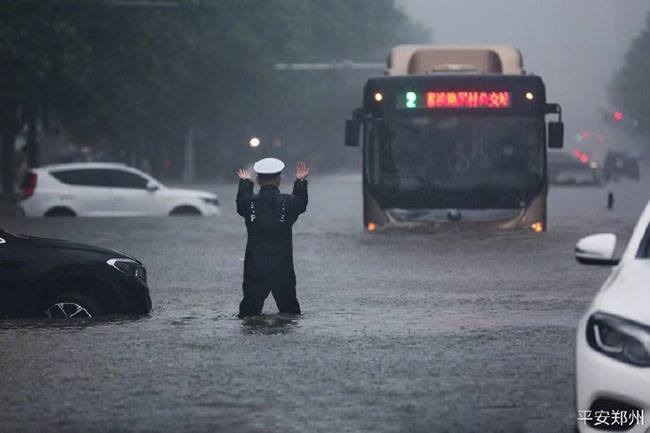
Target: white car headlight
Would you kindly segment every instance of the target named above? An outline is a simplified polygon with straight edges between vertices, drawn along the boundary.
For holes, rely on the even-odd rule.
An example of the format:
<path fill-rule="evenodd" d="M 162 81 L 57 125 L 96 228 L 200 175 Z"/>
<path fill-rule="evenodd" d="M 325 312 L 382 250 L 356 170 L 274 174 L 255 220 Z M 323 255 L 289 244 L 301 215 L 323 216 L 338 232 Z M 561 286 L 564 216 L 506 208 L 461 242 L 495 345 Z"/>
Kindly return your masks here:
<path fill-rule="evenodd" d="M 110 266 L 123 273 L 138 280 L 143 284 L 146 285 L 147 282 L 146 277 L 146 269 L 141 264 L 136 261 L 130 259 L 120 258 L 109 259 L 106 263 Z"/>
<path fill-rule="evenodd" d="M 632 365 L 643 367 L 650 367 L 650 327 L 609 314 L 599 312 L 594 314 L 588 319 L 586 334 L 589 345 L 595 350 L 607 356 Z"/>

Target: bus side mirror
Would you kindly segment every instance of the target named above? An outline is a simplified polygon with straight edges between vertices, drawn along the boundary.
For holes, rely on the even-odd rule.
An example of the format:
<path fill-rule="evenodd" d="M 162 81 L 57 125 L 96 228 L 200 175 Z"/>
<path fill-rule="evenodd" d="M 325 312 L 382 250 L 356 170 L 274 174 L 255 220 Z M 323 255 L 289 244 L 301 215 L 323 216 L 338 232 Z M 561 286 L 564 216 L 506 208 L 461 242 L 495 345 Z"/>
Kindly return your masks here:
<path fill-rule="evenodd" d="M 548 123 L 548 147 L 550 148 L 559 149 L 563 147 L 564 127 L 563 122 L 559 121 L 553 121 Z"/>
<path fill-rule="evenodd" d="M 359 145 L 359 139 L 361 123 L 358 119 L 347 119 L 345 126 L 345 146 L 355 147 Z"/>

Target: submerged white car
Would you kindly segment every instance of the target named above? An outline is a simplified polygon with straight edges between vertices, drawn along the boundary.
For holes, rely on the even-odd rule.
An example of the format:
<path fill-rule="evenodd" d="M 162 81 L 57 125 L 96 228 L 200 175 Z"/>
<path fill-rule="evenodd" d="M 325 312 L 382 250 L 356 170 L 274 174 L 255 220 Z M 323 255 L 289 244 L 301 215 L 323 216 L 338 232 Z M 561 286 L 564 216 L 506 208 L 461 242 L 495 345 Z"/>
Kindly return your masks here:
<path fill-rule="evenodd" d="M 579 432 L 622 431 L 644 433 L 650 432 L 650 203 L 649 201 L 634 230 L 631 238 L 620 260 L 613 258 L 617 237 L 610 233 L 592 235 L 582 239 L 577 243 L 575 253 L 576 259 L 583 264 L 615 266 L 579 324 L 577 333 L 576 354 L 576 396 L 577 424 Z"/>
<path fill-rule="evenodd" d="M 21 185 L 21 196 L 18 205 L 18 214 L 30 217 L 69 216 L 154 216 L 177 215 L 214 215 L 220 213 L 217 195 L 208 192 L 173 188 L 168 188 L 147 174 L 124 164 L 110 163 L 69 163 L 31 169 L 26 174 Z"/>

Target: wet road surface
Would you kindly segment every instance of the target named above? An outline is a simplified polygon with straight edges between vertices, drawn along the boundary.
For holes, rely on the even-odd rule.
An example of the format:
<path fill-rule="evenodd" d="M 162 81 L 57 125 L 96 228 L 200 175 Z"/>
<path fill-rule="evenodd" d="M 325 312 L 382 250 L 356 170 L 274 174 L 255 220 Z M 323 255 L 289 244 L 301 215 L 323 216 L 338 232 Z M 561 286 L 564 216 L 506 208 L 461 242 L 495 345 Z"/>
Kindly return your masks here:
<path fill-rule="evenodd" d="M 573 347 L 576 322 L 609 272 L 608 268 L 580 267 L 572 258 L 573 245 L 582 235 L 613 230 L 623 245 L 650 194 L 648 182 L 620 182 L 598 188 L 558 187 L 551 190 L 549 201 L 549 232 L 542 235 L 519 232 L 481 233 L 470 231 L 432 233 L 393 231 L 366 234 L 361 227 L 360 176 L 319 176 L 311 175 L 309 208 L 294 227 L 294 248 L 299 298 L 305 315 L 295 318 L 278 316 L 271 296 L 267 300 L 263 317 L 240 321 L 235 316 L 240 297 L 246 229 L 234 210 L 235 185 L 204 185 L 219 194 L 224 215 L 212 218 L 51 219 L 0 218 L 0 226 L 8 231 L 73 240 L 115 248 L 138 257 L 148 268 L 154 311 L 149 318 L 72 323 L 10 321 L 0 322 L 0 431 L 30 431 L 361 432 L 571 432 L 573 423 Z M 615 192 L 615 210 L 605 210 L 607 191 Z"/>

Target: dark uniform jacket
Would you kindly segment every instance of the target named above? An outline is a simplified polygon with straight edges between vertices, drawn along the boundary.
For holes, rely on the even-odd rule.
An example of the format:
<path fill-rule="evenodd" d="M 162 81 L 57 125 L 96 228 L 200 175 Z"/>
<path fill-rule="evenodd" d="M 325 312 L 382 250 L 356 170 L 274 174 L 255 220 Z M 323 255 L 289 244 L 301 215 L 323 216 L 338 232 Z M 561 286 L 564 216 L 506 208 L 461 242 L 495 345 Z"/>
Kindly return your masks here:
<path fill-rule="evenodd" d="M 245 218 L 248 235 L 244 267 L 244 281 L 253 282 L 284 281 L 295 286 L 295 274 L 293 265 L 292 242 L 292 227 L 301 213 L 305 212 L 308 201 L 307 180 L 295 180 L 292 195 L 281 194 L 278 187 L 271 185 L 262 185 L 259 194 L 253 194 L 254 183 L 249 180 L 240 180 L 236 200 L 238 213 Z"/>

